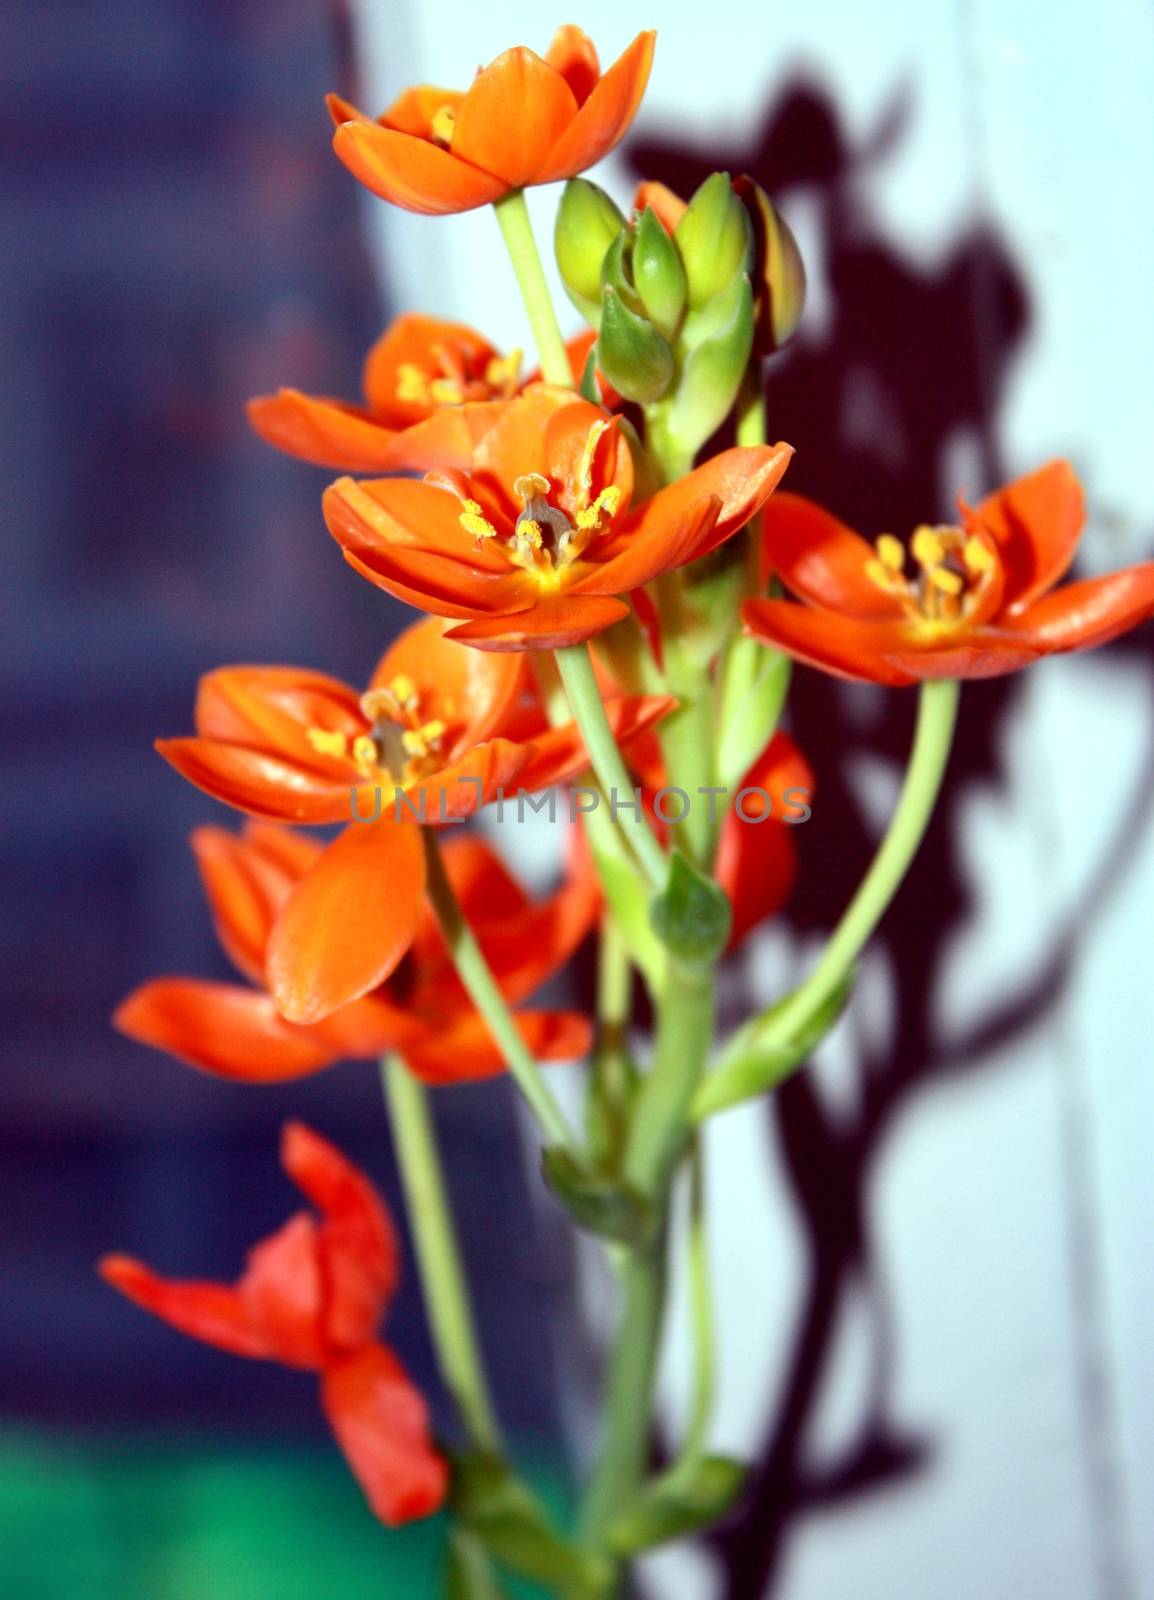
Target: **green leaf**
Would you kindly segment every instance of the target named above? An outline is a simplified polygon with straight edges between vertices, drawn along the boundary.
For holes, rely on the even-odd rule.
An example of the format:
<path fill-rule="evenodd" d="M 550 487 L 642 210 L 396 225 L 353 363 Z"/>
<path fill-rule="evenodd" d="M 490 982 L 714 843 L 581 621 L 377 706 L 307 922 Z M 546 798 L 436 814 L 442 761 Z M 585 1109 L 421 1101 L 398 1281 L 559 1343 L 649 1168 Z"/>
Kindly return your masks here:
<path fill-rule="evenodd" d="M 674 376 L 674 357 L 669 343 L 651 323 L 628 308 L 620 292 L 608 283 L 602 291 L 602 310 L 598 343 L 600 367 L 609 383 L 626 399 L 647 404 L 657 400 L 668 391 Z"/>
<path fill-rule="evenodd" d="M 837 1022 L 853 993 L 857 968 L 852 968 L 797 1032 L 782 1040 L 775 1025 L 793 998 L 792 994 L 740 1028 L 729 1041 L 713 1071 L 704 1079 L 691 1108 L 691 1120 L 698 1122 L 719 1111 L 776 1087 L 808 1058 Z"/>
<path fill-rule="evenodd" d="M 453 1463 L 450 1510 L 477 1539 L 491 1558 L 514 1573 L 543 1584 L 568 1600 L 594 1600 L 608 1582 L 608 1564 L 604 1559 L 574 1548 L 556 1531 L 535 1498 L 499 1457 L 478 1454 L 458 1456 Z"/>
<path fill-rule="evenodd" d="M 607 1547 L 619 1556 L 630 1556 L 656 1545 L 701 1531 L 719 1520 L 735 1503 L 747 1475 L 747 1467 L 735 1460 L 718 1455 L 694 1458 L 651 1484 L 610 1528 L 606 1539 Z"/>
<path fill-rule="evenodd" d="M 647 1201 L 617 1178 L 586 1169 L 563 1147 L 551 1146 L 542 1151 L 542 1168 L 544 1177 L 553 1194 L 581 1227 L 600 1236 L 635 1246 L 643 1243 L 651 1237 L 654 1224 L 652 1210 Z"/>
<path fill-rule="evenodd" d="M 705 966 L 715 960 L 725 948 L 732 922 L 732 910 L 727 897 L 718 884 L 692 864 L 680 849 L 672 851 L 667 887 L 651 902 L 650 919 L 654 930 L 675 959 L 691 967 Z"/>

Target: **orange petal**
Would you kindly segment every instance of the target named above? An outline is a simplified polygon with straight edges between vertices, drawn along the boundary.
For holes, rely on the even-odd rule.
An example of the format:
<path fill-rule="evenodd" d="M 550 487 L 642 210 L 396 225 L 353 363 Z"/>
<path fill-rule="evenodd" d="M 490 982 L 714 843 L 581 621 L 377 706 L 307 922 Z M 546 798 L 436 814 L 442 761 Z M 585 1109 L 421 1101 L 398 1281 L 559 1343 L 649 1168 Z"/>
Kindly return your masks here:
<path fill-rule="evenodd" d="M 665 184 L 654 181 L 642 181 L 635 191 L 634 210 L 640 213 L 650 207 L 671 237 L 687 208 L 687 203 Z"/>
<path fill-rule="evenodd" d="M 532 473 L 550 477 L 552 466 L 546 451 L 547 430 L 555 414 L 572 408 L 578 420 L 586 419 L 589 426 L 603 415 L 598 408 L 581 399 L 569 389 L 542 383 L 528 386 L 514 399 L 506 404 L 495 425 L 478 446 L 474 458 L 473 473 L 500 493 L 512 519 L 519 513 L 522 506 L 512 491 L 517 478 Z"/>
<path fill-rule="evenodd" d="M 599 58 L 592 40 L 577 25 L 569 24 L 557 28 L 546 54 L 545 60 L 566 80 L 578 105 L 583 104 L 601 76 Z"/>
<path fill-rule="evenodd" d="M 537 184 L 578 175 L 608 154 L 623 138 L 633 120 L 645 91 L 651 69 L 656 33 L 641 32 L 596 84 L 534 178 Z"/>
<path fill-rule="evenodd" d="M 485 616 L 453 628 L 447 636 L 482 650 L 505 651 L 554 649 L 586 640 L 629 614 L 629 607 L 623 601 L 598 595 L 571 592 L 548 596 L 526 610 L 514 614 Z"/>
<path fill-rule="evenodd" d="M 363 558 L 366 550 L 401 548 L 444 556 L 481 575 L 507 575 L 510 569 L 497 540 L 478 540 L 462 526 L 462 499 L 450 488 L 437 483 L 404 479 L 384 479 L 359 482 L 344 476 L 328 488 L 324 497 L 325 520 L 337 541 Z"/>
<path fill-rule="evenodd" d="M 497 797 L 498 791 L 508 788 L 519 775 L 529 759 L 529 750 L 504 739 L 495 739 L 477 747 L 424 782 L 411 785 L 405 792 L 405 802 L 416 817 L 433 825 L 467 818 Z M 410 813 L 402 808 L 401 815 L 407 817 Z"/>
<path fill-rule="evenodd" d="M 544 161 L 578 114 L 577 102 L 565 78 L 533 51 L 519 45 L 505 51 L 477 75 L 457 109 L 451 147 L 454 156 L 504 181 L 512 189 L 535 182 Z"/>
<path fill-rule="evenodd" d="M 281 1157 L 283 1168 L 324 1217 L 317 1240 L 325 1287 L 321 1323 L 330 1348 L 353 1349 L 372 1340 L 399 1280 L 399 1247 L 391 1219 L 373 1184 L 361 1170 L 345 1158 L 337 1148 L 300 1122 L 289 1122 L 282 1132 Z"/>
<path fill-rule="evenodd" d="M 394 436 L 386 465 L 389 470 L 404 470 L 424 473 L 440 469 L 468 470 L 479 443 L 495 425 L 503 409 L 509 402 L 505 400 L 485 400 L 441 407 L 426 419 L 416 423 Z"/>
<path fill-rule="evenodd" d="M 1143 563 L 1109 575 L 1068 584 L 1037 600 L 1015 615 L 1001 619 L 1002 627 L 1046 653 L 1096 648 L 1154 616 L 1154 563 Z"/>
<path fill-rule="evenodd" d="M 481 1080 L 500 1074 L 506 1067 L 504 1055 L 493 1041 L 481 1016 L 471 1012 L 448 1028 L 429 1028 L 425 1039 L 408 1047 L 404 1058 L 415 1076 L 431 1086 Z M 523 1041 L 538 1060 L 575 1060 L 588 1053 L 592 1038 L 592 1025 L 587 1017 L 576 1013 L 520 1012 L 513 1017 Z"/>
<path fill-rule="evenodd" d="M 456 112 L 463 97 L 462 91 L 423 84 L 406 88 L 378 119 L 380 125 L 423 138 L 430 137 L 435 116 L 443 107 Z"/>
<path fill-rule="evenodd" d="M 205 1072 L 228 1079 L 254 1083 L 277 1083 L 308 1075 L 332 1063 L 338 1052 L 311 1031 L 292 1026 L 280 1016 L 269 996 L 248 988 L 194 979 L 164 978 L 147 983 L 129 995 L 114 1014 L 114 1024 L 130 1038 L 164 1051 Z"/>
<path fill-rule="evenodd" d="M 851 616 L 880 617 L 901 615 L 898 601 L 866 577 L 866 565 L 876 558 L 873 546 L 812 500 L 786 492 L 774 494 L 762 513 L 762 581 L 772 573 L 779 575 L 786 587 L 805 601 Z"/>
<path fill-rule="evenodd" d="M 637 513 L 628 518 L 626 535 L 612 540 L 610 548 L 617 553 L 602 561 L 581 560 L 571 589 L 582 594 L 616 594 L 638 589 L 660 574 L 683 566 L 703 554 L 710 544 L 720 504 L 715 496 L 689 505 L 674 498 L 665 502 L 660 494 L 644 504 Z M 600 545 L 595 545 L 591 553 L 601 554 Z"/>
<path fill-rule="evenodd" d="M 376 1343 L 327 1368 L 322 1377 L 321 1402 L 338 1443 L 373 1512 L 390 1527 L 433 1514 L 443 1502 L 448 1486 L 448 1470 L 430 1441 L 427 1405 L 392 1352 Z"/>
<path fill-rule="evenodd" d="M 281 388 L 275 396 L 259 396 L 249 401 L 246 408 L 250 425 L 263 441 L 293 456 L 321 466 L 348 471 L 379 471 L 398 466 L 395 429 L 359 409 L 336 400 L 310 396 L 292 388 Z"/>
<path fill-rule="evenodd" d="M 258 985 L 263 984 L 265 946 L 271 926 L 295 882 L 319 854 L 321 844 L 267 824 L 240 837 L 217 827 L 204 827 L 194 830 L 191 842 L 221 945 L 242 974 Z"/>
<path fill-rule="evenodd" d="M 372 823 L 352 823 L 328 847 L 292 893 L 270 935 L 267 957 L 269 987 L 282 1015 L 297 1023 L 316 1022 L 341 1006 L 364 995 L 388 978 L 409 947 L 420 916 L 425 878 L 424 848 L 419 828 L 385 818 Z"/>
<path fill-rule="evenodd" d="M 325 103 L 335 127 L 339 127 L 343 122 L 354 121 L 372 125 L 374 120 L 349 101 L 335 93 L 330 93 L 325 96 Z"/>
<path fill-rule="evenodd" d="M 716 495 L 721 502 L 721 509 L 703 554 L 713 550 L 738 531 L 765 506 L 788 466 L 793 454 L 792 446 L 780 442 L 772 446 L 738 447 L 719 453 L 653 498 L 665 497 L 671 506 L 682 500 Z"/>
<path fill-rule="evenodd" d="M 309 727 L 320 726 L 354 733 L 364 732 L 364 720 L 359 710 L 357 695 L 349 686 L 328 674 L 295 667 L 241 665 L 218 668 L 206 674 L 199 680 L 195 711 L 196 732 L 204 737 L 278 748 L 284 753 L 316 759 L 305 733 Z"/>
<path fill-rule="evenodd" d="M 1027 665 L 1040 654 L 1039 647 L 1012 633 L 985 628 L 959 634 L 954 641 L 927 645 L 915 643 L 904 625 L 892 620 L 850 618 L 784 600 L 757 600 L 744 603 L 742 613 L 747 632 L 812 666 L 844 678 L 901 686 L 933 678 L 978 678 L 1002 675 Z"/>
<path fill-rule="evenodd" d="M 1023 605 L 1051 588 L 1070 567 L 1085 520 L 1084 495 L 1071 463 L 1059 459 L 1003 488 L 984 500 L 973 514 L 995 538 L 1005 574 L 1004 605 Z"/>
<path fill-rule="evenodd" d="M 210 739 L 186 738 L 156 741 L 155 749 L 183 776 L 216 799 L 252 815 L 281 820 L 317 824 L 347 820 L 350 814 L 349 781 L 334 781 L 260 750 Z"/>
<path fill-rule="evenodd" d="M 248 1308 L 235 1288 L 208 1282 L 168 1280 L 158 1276 L 142 1263 L 127 1255 L 113 1254 L 104 1257 L 99 1264 L 100 1275 L 133 1302 L 167 1322 L 179 1331 L 214 1346 L 242 1356 L 265 1358 L 271 1355 L 261 1332 L 253 1326 Z"/>
<path fill-rule="evenodd" d="M 502 179 L 468 164 L 426 139 L 374 125 L 348 121 L 337 127 L 332 144 L 339 159 L 369 190 L 404 209 L 427 215 L 455 214 L 492 203 L 508 192 L 510 186 Z"/>

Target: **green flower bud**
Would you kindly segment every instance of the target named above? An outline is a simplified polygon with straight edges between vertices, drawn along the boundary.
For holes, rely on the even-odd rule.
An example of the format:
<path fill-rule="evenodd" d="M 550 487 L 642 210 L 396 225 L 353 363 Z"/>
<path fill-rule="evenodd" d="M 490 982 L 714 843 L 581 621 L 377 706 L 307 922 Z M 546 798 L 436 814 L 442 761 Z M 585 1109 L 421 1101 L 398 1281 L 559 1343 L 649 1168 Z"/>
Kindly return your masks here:
<path fill-rule="evenodd" d="M 671 347 L 654 326 L 629 308 L 618 291 L 608 283 L 603 290 L 598 350 L 598 365 L 605 378 L 624 398 L 646 405 L 658 400 L 667 392 L 674 377 L 674 359 Z"/>
<path fill-rule="evenodd" d="M 754 262 L 754 242 L 751 222 L 744 207 L 734 194 L 728 173 L 715 173 L 698 188 L 677 226 L 675 237 L 687 275 L 688 304 L 692 310 L 725 290 L 735 276 L 752 270 Z"/>
<path fill-rule="evenodd" d="M 721 423 L 735 402 L 751 352 L 754 332 L 753 291 L 747 275 L 738 275 L 709 309 L 709 332 L 699 339 L 686 356 L 678 385 L 670 397 L 664 428 L 686 457 L 693 455 Z"/>
<path fill-rule="evenodd" d="M 646 313 L 662 334 L 671 339 L 675 336 L 685 308 L 687 296 L 687 276 L 678 248 L 651 207 L 647 207 L 636 224 L 632 255 L 633 281 Z"/>
<path fill-rule="evenodd" d="M 569 299 L 595 327 L 600 311 L 601 267 L 607 251 L 626 224 L 626 220 L 609 196 L 596 185 L 580 177 L 566 183 L 556 218 L 554 242 L 559 271 Z"/>
<path fill-rule="evenodd" d="M 765 355 L 781 347 L 796 331 L 804 308 L 806 285 L 804 264 L 794 235 L 766 192 L 751 178 L 744 176 L 734 181 L 734 189 L 752 219 L 756 251 L 754 279 L 757 324 L 755 346 L 758 353 Z"/>

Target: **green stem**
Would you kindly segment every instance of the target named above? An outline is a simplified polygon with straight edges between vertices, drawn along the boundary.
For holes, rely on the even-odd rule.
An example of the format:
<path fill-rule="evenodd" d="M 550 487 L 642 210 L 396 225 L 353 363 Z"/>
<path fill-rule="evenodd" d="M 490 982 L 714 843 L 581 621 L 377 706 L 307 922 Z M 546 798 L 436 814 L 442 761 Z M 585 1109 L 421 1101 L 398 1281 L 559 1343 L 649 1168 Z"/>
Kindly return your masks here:
<path fill-rule="evenodd" d="M 608 721 L 587 645 L 581 644 L 557 649 L 555 656 L 572 715 L 583 737 L 593 768 L 613 808 L 615 800 L 617 819 L 627 826 L 625 831 L 653 890 L 663 889 L 667 875 L 667 861 L 638 804 L 634 810 L 636 784 L 628 772 Z"/>
<path fill-rule="evenodd" d="M 579 1154 L 567 1121 L 542 1076 L 535 1059 L 524 1043 L 515 1021 L 464 916 L 448 878 L 434 830 L 423 828 L 427 869 L 426 892 L 460 979 L 504 1056 L 511 1073 L 533 1111 L 547 1139 L 568 1149 L 579 1160 Z"/>
<path fill-rule="evenodd" d="M 664 1236 L 626 1258 L 622 1271 L 622 1310 L 606 1381 L 600 1454 L 587 1488 L 581 1515 L 581 1528 L 584 1541 L 595 1548 L 640 1486 L 647 1464 L 651 1401 L 659 1349 L 666 1276 Z"/>
<path fill-rule="evenodd" d="M 708 1254 L 704 1185 L 704 1151 L 700 1134 L 696 1139 L 692 1158 L 689 1235 L 689 1280 L 692 1322 L 694 1331 L 695 1359 L 692 1409 L 685 1439 L 679 1456 L 683 1461 L 697 1455 L 703 1448 L 714 1401 L 716 1350 Z"/>
<path fill-rule="evenodd" d="M 746 370 L 738 397 L 736 415 L 736 442 L 740 447 L 766 444 L 766 405 L 761 360 L 756 356 Z"/>
<path fill-rule="evenodd" d="M 939 794 L 953 738 L 960 693 L 959 680 L 945 679 L 925 682 L 920 691 L 916 726 L 910 759 L 899 800 L 888 829 L 866 875 L 831 936 L 815 969 L 778 1013 L 773 1026 L 761 1039 L 763 1049 L 797 1036 L 842 983 L 895 896 L 927 830 Z"/>
<path fill-rule="evenodd" d="M 501 1445 L 500 1433 L 485 1378 L 452 1216 L 447 1196 L 427 1092 L 397 1054 L 382 1059 L 381 1072 L 430 1325 L 440 1369 L 472 1444 L 481 1451 L 498 1452 Z"/>
<path fill-rule="evenodd" d="M 494 210 L 504 238 L 537 347 L 542 373 L 546 381 L 566 387 L 573 387 L 572 370 L 536 242 L 523 190 L 514 190 L 495 203 Z"/>
<path fill-rule="evenodd" d="M 712 969 L 681 966 L 670 958 L 658 1009 L 657 1032 L 653 1064 L 636 1098 L 626 1156 L 625 1177 L 640 1193 L 662 1199 L 689 1136 L 689 1108 L 698 1087 L 713 1040 L 715 1013 L 715 983 Z"/>

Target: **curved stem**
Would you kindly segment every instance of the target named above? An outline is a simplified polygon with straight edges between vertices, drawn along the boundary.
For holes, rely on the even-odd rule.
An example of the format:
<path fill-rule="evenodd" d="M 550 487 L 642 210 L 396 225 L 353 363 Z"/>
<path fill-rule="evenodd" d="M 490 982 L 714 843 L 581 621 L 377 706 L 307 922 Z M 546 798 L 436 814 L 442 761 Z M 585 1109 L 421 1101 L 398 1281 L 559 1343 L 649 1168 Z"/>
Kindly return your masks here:
<path fill-rule="evenodd" d="M 548 382 L 567 387 L 573 387 L 572 370 L 535 239 L 523 190 L 514 190 L 493 205 L 504 238 L 537 347 L 542 374 Z"/>
<path fill-rule="evenodd" d="M 692 1410 L 680 1458 L 685 1460 L 699 1454 L 704 1444 L 714 1401 L 716 1349 L 709 1266 L 704 1187 L 704 1153 L 702 1137 L 698 1135 L 692 1156 L 689 1234 L 689 1280 L 692 1321 L 695 1339 L 695 1357 Z"/>
<path fill-rule="evenodd" d="M 436 1140 L 426 1089 L 409 1071 L 399 1055 L 393 1054 L 381 1059 L 382 1078 L 431 1331 L 441 1372 L 472 1444 L 482 1451 L 497 1452 L 502 1442 L 487 1385 Z"/>
<path fill-rule="evenodd" d="M 448 879 L 434 829 L 423 828 L 427 867 L 426 892 L 460 979 L 497 1045 L 503 1052 L 510 1071 L 548 1139 L 578 1155 L 571 1130 L 520 1033 L 507 1004 L 465 918 Z"/>
<path fill-rule="evenodd" d="M 666 857 L 636 801 L 636 785 L 628 772 L 608 721 L 587 645 L 582 644 L 558 648 L 555 657 L 572 715 L 582 735 L 595 773 L 619 820 L 628 819 L 626 834 L 655 892 L 664 887 L 668 868 Z"/>
<path fill-rule="evenodd" d="M 955 728 L 960 689 L 958 680 L 946 679 L 924 682 L 920 691 L 916 729 L 902 790 L 890 826 L 865 876 L 829 940 L 815 969 L 783 1005 L 759 1037 L 759 1047 L 765 1052 L 799 1037 L 842 983 L 895 896 L 927 830 L 940 791 Z M 692 1111 L 696 1120 L 733 1102 L 723 1094 L 721 1073 L 707 1081 Z"/>

